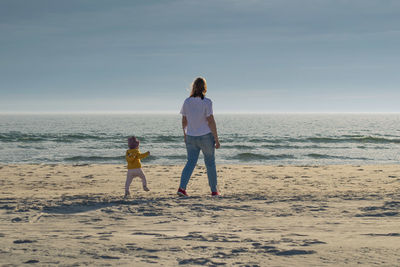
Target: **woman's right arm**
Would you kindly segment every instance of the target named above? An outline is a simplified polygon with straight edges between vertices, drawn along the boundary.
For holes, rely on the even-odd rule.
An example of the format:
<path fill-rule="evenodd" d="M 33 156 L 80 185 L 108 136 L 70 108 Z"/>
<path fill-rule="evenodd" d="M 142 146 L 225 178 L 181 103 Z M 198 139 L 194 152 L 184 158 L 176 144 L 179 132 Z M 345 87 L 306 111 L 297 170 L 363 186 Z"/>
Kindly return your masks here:
<path fill-rule="evenodd" d="M 212 133 L 214 137 L 215 143 L 215 147 L 216 149 L 220 148 L 220 145 L 217 130 L 216 123 L 214 119 L 213 115 L 209 115 L 211 116 L 207 117 L 208 124 Z"/>

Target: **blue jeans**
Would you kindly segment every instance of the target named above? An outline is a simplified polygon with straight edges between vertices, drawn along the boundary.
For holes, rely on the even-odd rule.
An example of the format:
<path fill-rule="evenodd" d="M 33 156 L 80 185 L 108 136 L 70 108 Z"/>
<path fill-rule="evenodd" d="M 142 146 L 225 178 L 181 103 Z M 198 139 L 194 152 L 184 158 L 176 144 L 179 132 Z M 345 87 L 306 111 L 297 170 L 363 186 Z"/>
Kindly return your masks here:
<path fill-rule="evenodd" d="M 187 135 L 186 138 L 187 158 L 187 162 L 182 172 L 181 178 L 180 187 L 181 188 L 186 190 L 186 187 L 192 174 L 198 160 L 200 149 L 204 156 L 204 160 L 207 171 L 208 179 L 210 188 L 212 192 L 217 192 L 217 177 L 215 161 L 215 143 L 213 135 L 210 133 L 205 135 L 199 136 L 191 136 Z"/>

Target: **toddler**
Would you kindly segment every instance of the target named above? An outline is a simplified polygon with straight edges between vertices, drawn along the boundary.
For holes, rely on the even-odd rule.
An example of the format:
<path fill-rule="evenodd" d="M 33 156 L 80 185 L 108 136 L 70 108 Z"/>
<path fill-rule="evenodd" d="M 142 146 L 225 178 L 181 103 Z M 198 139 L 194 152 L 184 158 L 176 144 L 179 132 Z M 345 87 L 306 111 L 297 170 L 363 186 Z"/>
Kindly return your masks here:
<path fill-rule="evenodd" d="M 147 184 L 146 178 L 141 168 L 141 164 L 140 159 L 145 158 L 150 155 L 149 151 L 145 153 L 140 153 L 139 148 L 139 140 L 134 136 L 128 138 L 128 145 L 129 149 L 126 152 L 127 170 L 127 176 L 125 186 L 125 198 L 130 196 L 129 188 L 132 181 L 134 177 L 140 177 L 142 181 L 143 189 L 145 191 L 149 191 Z"/>

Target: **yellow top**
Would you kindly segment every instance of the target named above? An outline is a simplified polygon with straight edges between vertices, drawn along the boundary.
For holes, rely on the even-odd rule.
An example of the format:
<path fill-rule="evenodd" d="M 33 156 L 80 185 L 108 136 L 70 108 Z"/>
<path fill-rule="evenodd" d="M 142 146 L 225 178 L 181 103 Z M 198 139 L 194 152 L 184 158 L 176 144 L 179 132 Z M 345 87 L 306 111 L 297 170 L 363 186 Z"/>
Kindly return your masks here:
<path fill-rule="evenodd" d="M 141 164 L 140 159 L 146 158 L 150 153 L 148 152 L 144 153 L 140 153 L 139 149 L 137 148 L 135 149 L 130 149 L 126 151 L 126 160 L 128 164 L 127 168 L 130 169 L 132 169 L 141 168 Z"/>

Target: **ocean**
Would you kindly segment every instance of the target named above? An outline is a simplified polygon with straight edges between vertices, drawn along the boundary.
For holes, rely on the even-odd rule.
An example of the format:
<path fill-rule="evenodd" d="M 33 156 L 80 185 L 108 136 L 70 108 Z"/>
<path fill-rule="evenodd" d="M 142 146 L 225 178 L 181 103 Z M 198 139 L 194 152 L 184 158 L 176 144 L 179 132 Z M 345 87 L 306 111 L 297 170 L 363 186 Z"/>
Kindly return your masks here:
<path fill-rule="evenodd" d="M 216 164 L 255 164 L 278 165 L 373 164 L 400 164 L 400 114 L 219 114 L 215 115 L 222 148 L 216 151 Z M 128 136 L 135 135 L 141 140 L 140 151 L 151 151 L 151 156 L 143 160 L 143 164 L 163 164 L 167 165 L 184 164 L 186 159 L 186 153 L 181 126 L 181 115 L 143 114 L 125 114 L 103 115 L 99 114 L 47 115 L 5 115 L 0 115 L 0 164 L 21 163 L 36 163 L 89 164 L 93 163 L 124 164 Z M 203 164 L 202 155 L 198 164 Z"/>

